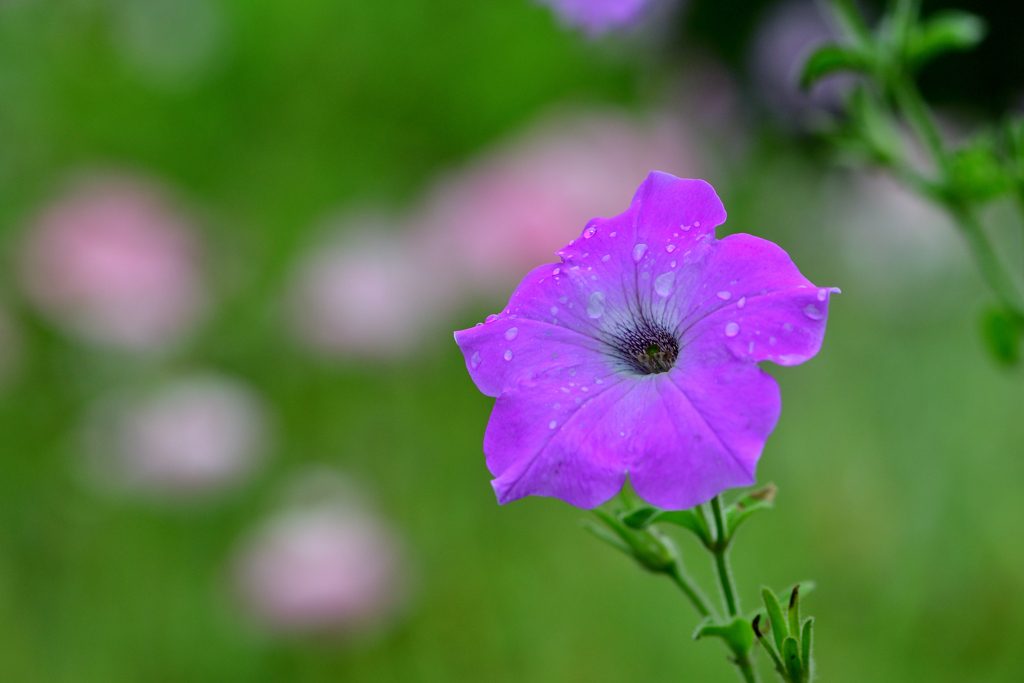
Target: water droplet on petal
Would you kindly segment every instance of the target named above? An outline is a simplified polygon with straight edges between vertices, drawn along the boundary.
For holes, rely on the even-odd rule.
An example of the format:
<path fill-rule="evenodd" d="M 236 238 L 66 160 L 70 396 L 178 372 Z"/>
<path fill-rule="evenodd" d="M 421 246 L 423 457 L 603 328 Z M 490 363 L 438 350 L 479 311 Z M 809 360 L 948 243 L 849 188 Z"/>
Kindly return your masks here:
<path fill-rule="evenodd" d="M 673 271 L 669 271 L 657 277 L 654 284 L 654 288 L 657 294 L 664 297 L 668 296 L 671 292 L 674 284 L 675 272 Z"/>
<path fill-rule="evenodd" d="M 555 429 L 557 425 L 557 422 L 553 420 L 550 422 L 549 423 L 549 429 Z"/>
<path fill-rule="evenodd" d="M 617 234 L 617 232 L 612 231 L 610 234 L 611 237 L 615 237 Z"/>
<path fill-rule="evenodd" d="M 591 238 L 596 232 L 596 227 L 589 227 L 584 233 L 584 238 L 587 239 Z"/>
<path fill-rule="evenodd" d="M 506 350 L 504 354 L 504 358 L 506 361 L 510 361 L 513 357 L 513 352 L 510 350 Z"/>
<path fill-rule="evenodd" d="M 568 298 L 564 296 L 559 298 L 559 302 L 564 304 L 565 303 L 568 301 Z"/>
<path fill-rule="evenodd" d="M 594 319 L 601 317 L 605 309 L 606 296 L 601 292 L 594 292 L 590 297 L 587 307 L 588 316 Z"/>
<path fill-rule="evenodd" d="M 688 231 L 690 230 L 692 226 L 688 225 L 681 225 L 681 227 L 684 231 Z"/>
<path fill-rule="evenodd" d="M 666 246 L 666 251 L 670 253 L 674 251 L 676 247 L 675 246 L 675 245 L 670 244 Z"/>
<path fill-rule="evenodd" d="M 730 338 L 738 335 L 739 331 L 739 325 L 735 322 L 729 322 L 725 328 L 725 335 Z"/>
<path fill-rule="evenodd" d="M 518 327 L 512 327 L 505 332 L 505 336 L 506 340 L 511 341 L 515 340 L 518 334 Z"/>
<path fill-rule="evenodd" d="M 813 320 L 820 320 L 824 318 L 824 313 L 812 304 L 808 304 L 803 310 L 804 314 L 809 318 Z"/>
<path fill-rule="evenodd" d="M 551 314 L 553 315 L 557 314 L 558 310 L 558 308 L 554 306 L 553 305 L 550 309 Z"/>
<path fill-rule="evenodd" d="M 560 267 L 556 267 L 553 271 L 554 276 L 555 275 L 558 275 L 560 272 Z"/>
<path fill-rule="evenodd" d="M 817 297 L 819 301 L 824 301 L 827 295 L 828 290 L 826 289 L 822 289 L 818 291 Z"/>
<path fill-rule="evenodd" d="M 575 240 L 570 240 L 568 244 L 570 246 L 572 246 L 575 242 Z"/>
<path fill-rule="evenodd" d="M 727 300 L 731 297 L 731 293 L 727 291 L 719 291 L 717 294 L 718 297 L 723 300 Z"/>
<path fill-rule="evenodd" d="M 754 348 L 754 342 L 750 341 L 748 345 L 748 354 L 753 354 Z"/>
<path fill-rule="evenodd" d="M 604 383 L 602 379 L 598 378 L 594 380 L 596 384 L 602 384 Z"/>
<path fill-rule="evenodd" d="M 611 257 L 610 254 L 606 254 L 608 255 L 604 255 L 601 259 L 602 262 L 606 262 L 610 260 Z"/>
<path fill-rule="evenodd" d="M 496 320 L 499 317 L 495 314 L 491 314 L 486 317 L 485 321 L 486 323 L 490 323 Z"/>
<path fill-rule="evenodd" d="M 589 388 L 585 386 L 580 388 L 583 393 L 589 392 Z"/>
<path fill-rule="evenodd" d="M 693 223 L 694 227 L 700 227 L 700 222 L 698 221 L 696 221 Z"/>
<path fill-rule="evenodd" d="M 745 305 L 746 297 L 742 297 L 738 300 L 737 305 L 738 308 L 743 308 Z"/>
<path fill-rule="evenodd" d="M 643 257 L 647 249 L 647 244 L 636 244 L 633 249 L 632 253 L 632 257 L 635 263 L 639 263 L 639 262 Z"/>
<path fill-rule="evenodd" d="M 481 357 L 479 351 L 475 351 L 472 355 L 470 361 L 471 368 L 475 370 L 480 366 L 481 362 Z"/>

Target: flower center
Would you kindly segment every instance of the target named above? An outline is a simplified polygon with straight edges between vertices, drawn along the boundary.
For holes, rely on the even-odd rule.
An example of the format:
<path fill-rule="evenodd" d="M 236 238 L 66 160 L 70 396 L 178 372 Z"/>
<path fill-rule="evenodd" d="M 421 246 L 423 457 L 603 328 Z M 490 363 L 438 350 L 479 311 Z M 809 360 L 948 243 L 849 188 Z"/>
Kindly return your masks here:
<path fill-rule="evenodd" d="M 638 374 L 644 375 L 661 373 L 670 370 L 674 365 L 679 353 L 679 344 L 673 335 L 664 329 L 644 324 L 640 328 L 616 337 L 615 350 L 627 366 Z"/>

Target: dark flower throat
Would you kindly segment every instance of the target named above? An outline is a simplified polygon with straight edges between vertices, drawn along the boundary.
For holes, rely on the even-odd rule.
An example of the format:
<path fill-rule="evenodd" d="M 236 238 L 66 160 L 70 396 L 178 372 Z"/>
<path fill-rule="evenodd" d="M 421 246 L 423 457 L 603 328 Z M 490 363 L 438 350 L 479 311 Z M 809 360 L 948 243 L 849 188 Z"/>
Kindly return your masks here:
<path fill-rule="evenodd" d="M 640 328 L 616 337 L 614 347 L 620 357 L 629 368 L 642 375 L 662 373 L 672 369 L 679 354 L 679 344 L 673 335 L 662 328 L 644 324 Z"/>

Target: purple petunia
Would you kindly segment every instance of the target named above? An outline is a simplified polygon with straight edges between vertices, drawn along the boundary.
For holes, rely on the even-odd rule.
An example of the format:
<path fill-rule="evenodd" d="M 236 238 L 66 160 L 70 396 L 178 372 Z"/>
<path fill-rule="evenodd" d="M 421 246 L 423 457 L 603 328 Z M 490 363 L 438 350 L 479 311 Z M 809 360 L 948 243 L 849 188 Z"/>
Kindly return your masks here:
<path fill-rule="evenodd" d="M 631 26 L 637 22 L 651 3 L 651 0 L 538 0 L 543 4 L 550 6 L 566 24 L 578 27 L 593 36 L 604 34 L 614 29 Z"/>
<path fill-rule="evenodd" d="M 580 237 L 558 252 L 563 262 L 535 268 L 518 287 L 504 311 L 473 328 L 454 333 L 473 379 L 483 393 L 497 398 L 484 438 L 484 450 L 500 504 L 529 495 L 554 496 L 581 508 L 592 508 L 616 495 L 628 475 L 637 493 L 650 503 L 667 509 L 685 509 L 704 502 L 728 488 L 754 484 L 756 463 L 781 411 L 778 384 L 755 363 L 765 360 L 794 366 L 816 355 L 824 334 L 831 288 L 819 288 L 803 277 L 783 250 L 771 242 L 743 233 L 716 240 L 713 232 L 727 217 L 719 197 L 707 182 L 652 172 L 640 187 L 627 211 L 615 217 L 591 219 Z"/>

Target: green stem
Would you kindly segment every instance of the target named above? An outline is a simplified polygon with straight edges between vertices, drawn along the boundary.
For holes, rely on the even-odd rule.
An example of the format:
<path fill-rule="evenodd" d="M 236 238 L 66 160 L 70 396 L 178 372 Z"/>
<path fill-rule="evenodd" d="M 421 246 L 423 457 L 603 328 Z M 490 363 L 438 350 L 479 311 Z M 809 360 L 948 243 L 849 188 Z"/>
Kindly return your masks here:
<path fill-rule="evenodd" d="M 737 659 L 733 661 L 739 669 L 742 676 L 746 683 L 758 683 L 758 679 L 756 674 L 748 657 L 744 657 L 741 659 Z"/>
<path fill-rule="evenodd" d="M 675 563 L 667 573 L 669 576 L 685 594 L 701 617 L 707 617 L 712 615 L 712 612 L 708 605 L 707 600 L 703 594 L 690 577 Z"/>
<path fill-rule="evenodd" d="M 986 282 L 1006 308 L 1024 318 L 1024 307 L 1021 303 L 1018 289 L 997 255 L 988 237 L 973 211 L 963 206 L 949 206 L 950 210 L 956 219 L 959 226 L 966 237 L 977 264 Z"/>
<path fill-rule="evenodd" d="M 945 180 L 947 172 L 947 156 L 941 134 L 927 106 L 909 75 L 904 74 L 895 78 L 892 84 L 893 95 L 900 110 L 930 156 L 942 179 Z"/>
<path fill-rule="evenodd" d="M 736 617 L 739 613 L 739 603 L 728 562 L 728 548 L 731 539 L 728 537 L 722 512 L 720 496 L 716 496 L 711 500 L 711 504 L 716 530 L 716 539 L 712 551 L 715 561 L 719 583 L 724 599 L 729 617 Z"/>

